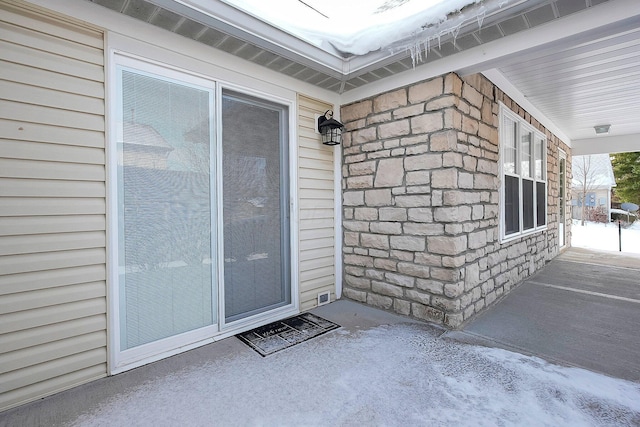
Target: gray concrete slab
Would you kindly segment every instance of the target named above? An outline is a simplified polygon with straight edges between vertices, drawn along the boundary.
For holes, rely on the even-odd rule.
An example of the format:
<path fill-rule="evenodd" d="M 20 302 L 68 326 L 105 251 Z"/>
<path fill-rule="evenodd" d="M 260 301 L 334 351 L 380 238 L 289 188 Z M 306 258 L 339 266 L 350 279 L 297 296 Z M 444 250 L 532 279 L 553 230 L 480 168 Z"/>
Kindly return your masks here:
<path fill-rule="evenodd" d="M 500 302 L 473 320 L 460 331 L 446 333 L 447 338 L 473 343 L 506 348 L 541 357 L 548 360 L 584 368 L 616 377 L 640 382 L 640 257 L 612 253 L 571 249 L 559 257 L 538 273 L 515 289 Z"/>

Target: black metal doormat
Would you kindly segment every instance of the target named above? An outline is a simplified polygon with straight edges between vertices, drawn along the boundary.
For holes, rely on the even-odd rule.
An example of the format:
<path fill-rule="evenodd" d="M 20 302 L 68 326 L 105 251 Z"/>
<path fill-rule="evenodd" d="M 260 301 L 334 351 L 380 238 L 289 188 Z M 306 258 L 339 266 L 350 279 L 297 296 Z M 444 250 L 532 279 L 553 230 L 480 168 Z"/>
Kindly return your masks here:
<path fill-rule="evenodd" d="M 238 338 L 259 353 L 263 357 L 313 338 L 340 327 L 340 325 L 310 313 L 305 313 L 283 320 L 274 322 L 264 326 L 236 335 Z"/>

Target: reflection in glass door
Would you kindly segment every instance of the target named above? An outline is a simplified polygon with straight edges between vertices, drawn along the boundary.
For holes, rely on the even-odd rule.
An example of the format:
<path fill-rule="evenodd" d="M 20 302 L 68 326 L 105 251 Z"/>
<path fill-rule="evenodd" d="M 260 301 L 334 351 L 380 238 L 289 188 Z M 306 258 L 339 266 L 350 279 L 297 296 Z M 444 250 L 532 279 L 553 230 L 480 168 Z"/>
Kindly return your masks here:
<path fill-rule="evenodd" d="M 288 164 L 287 107 L 230 91 L 223 91 L 222 104 L 222 135 L 224 254 L 224 300 L 225 320 L 228 323 L 292 303 L 289 271 Z"/>
<path fill-rule="evenodd" d="M 203 87 L 181 80 L 182 74 L 175 79 L 127 68 L 118 68 L 118 81 L 121 95 L 119 107 L 120 121 L 117 170 L 118 181 L 118 207 L 120 350 L 125 350 L 216 324 L 216 303 L 212 285 L 213 270 L 212 253 L 211 179 L 210 156 L 213 135 L 211 123 L 214 91 L 213 86 Z"/>

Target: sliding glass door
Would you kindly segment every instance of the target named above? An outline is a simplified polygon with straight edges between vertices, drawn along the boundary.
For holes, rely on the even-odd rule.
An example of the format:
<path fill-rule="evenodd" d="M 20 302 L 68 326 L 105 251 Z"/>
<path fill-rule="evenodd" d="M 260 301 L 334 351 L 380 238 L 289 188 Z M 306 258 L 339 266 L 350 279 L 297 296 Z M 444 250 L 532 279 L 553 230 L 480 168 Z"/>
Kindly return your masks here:
<path fill-rule="evenodd" d="M 117 237 L 117 283 L 115 316 L 118 332 L 116 351 L 127 355 L 124 359 L 165 352 L 212 336 L 253 316 L 269 316 L 272 310 L 292 305 L 290 263 L 288 124 L 289 110 L 287 106 L 237 92 L 221 90 L 211 80 L 129 58 L 122 58 L 117 68 L 116 147 L 112 171 L 118 180 L 113 193 L 118 205 L 112 210 Z"/>

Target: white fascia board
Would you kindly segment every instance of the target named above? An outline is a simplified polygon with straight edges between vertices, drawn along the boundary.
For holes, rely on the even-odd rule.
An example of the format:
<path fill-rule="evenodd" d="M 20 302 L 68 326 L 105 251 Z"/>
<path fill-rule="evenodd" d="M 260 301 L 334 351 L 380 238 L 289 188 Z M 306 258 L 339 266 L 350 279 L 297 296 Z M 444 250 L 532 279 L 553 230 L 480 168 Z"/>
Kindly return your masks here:
<path fill-rule="evenodd" d="M 623 152 L 629 152 L 640 151 L 640 134 L 635 134 L 605 136 L 583 139 L 573 139 L 572 156 L 581 155 L 604 154 Z"/>
<path fill-rule="evenodd" d="M 344 73 L 344 59 L 336 52 L 329 52 L 269 24 L 255 17 L 218 0 L 148 0 L 152 3 L 198 22 L 204 25 L 221 31 L 258 46 L 281 56 L 326 73 L 336 78 L 340 79 Z"/>
<path fill-rule="evenodd" d="M 574 37 L 625 20 L 640 18 L 640 10 L 636 0 L 611 0 L 603 4 L 586 9 L 563 18 L 499 39 L 423 65 L 419 65 L 415 68 L 358 88 L 353 89 L 343 94 L 343 103 L 347 104 L 423 80 L 451 72 L 456 72 L 461 75 L 466 75 L 484 71 L 494 68 L 501 61 L 529 50 L 551 45 L 569 37 Z"/>
<path fill-rule="evenodd" d="M 207 62 L 208 68 L 216 70 L 216 75 L 210 76 L 219 79 L 234 83 L 253 82 L 250 86 L 256 89 L 264 87 L 276 87 L 283 91 L 294 91 L 332 103 L 340 105 L 340 99 L 338 94 L 301 81 L 245 60 L 220 50 L 121 14 L 88 1 L 66 0 L 28 0 L 32 4 L 83 21 L 110 32 L 113 40 L 121 40 L 122 36 L 151 46 L 156 50 L 171 51 L 182 55 L 190 61 Z"/>

